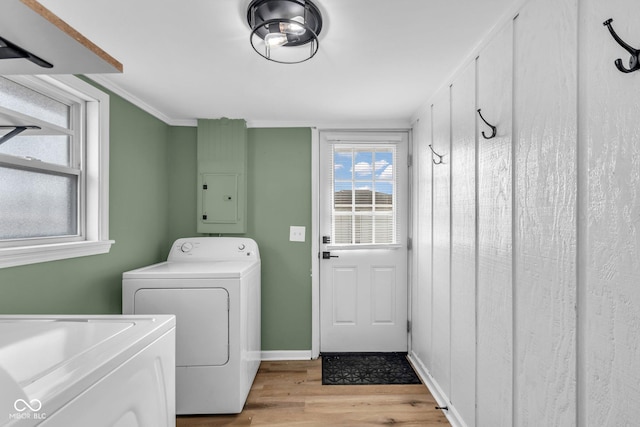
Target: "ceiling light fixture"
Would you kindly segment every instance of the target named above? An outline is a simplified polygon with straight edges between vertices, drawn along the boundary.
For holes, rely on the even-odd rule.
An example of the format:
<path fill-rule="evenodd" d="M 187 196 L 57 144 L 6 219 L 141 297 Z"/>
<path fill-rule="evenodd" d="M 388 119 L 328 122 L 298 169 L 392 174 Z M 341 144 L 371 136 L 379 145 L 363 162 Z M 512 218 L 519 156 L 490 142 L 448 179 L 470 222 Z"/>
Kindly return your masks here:
<path fill-rule="evenodd" d="M 268 60 L 280 63 L 290 64 L 303 62 L 311 58 L 317 53 L 319 45 L 318 36 L 322 28 L 322 17 L 317 6 L 308 0 L 252 0 L 247 11 L 247 19 L 252 31 L 250 37 L 251 45 L 256 52 Z M 288 49 L 279 49 L 284 46 Z"/>

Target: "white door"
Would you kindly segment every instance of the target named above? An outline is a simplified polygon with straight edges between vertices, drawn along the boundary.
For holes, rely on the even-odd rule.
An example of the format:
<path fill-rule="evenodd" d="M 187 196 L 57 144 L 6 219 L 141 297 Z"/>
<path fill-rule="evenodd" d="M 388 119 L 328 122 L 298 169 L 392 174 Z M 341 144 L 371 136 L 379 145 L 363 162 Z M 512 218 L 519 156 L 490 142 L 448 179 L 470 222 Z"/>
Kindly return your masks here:
<path fill-rule="evenodd" d="M 320 352 L 338 352 L 407 351 L 407 288 L 408 160 L 408 134 L 404 132 L 320 132 L 320 139 L 320 324 Z"/>

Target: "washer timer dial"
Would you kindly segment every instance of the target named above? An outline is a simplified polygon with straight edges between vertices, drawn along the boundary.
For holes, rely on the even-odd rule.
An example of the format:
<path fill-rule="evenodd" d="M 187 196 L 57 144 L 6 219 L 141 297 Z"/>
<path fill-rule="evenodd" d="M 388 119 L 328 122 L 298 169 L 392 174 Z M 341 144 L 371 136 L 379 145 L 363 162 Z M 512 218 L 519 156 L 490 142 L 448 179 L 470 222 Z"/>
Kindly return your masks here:
<path fill-rule="evenodd" d="M 187 253 L 191 251 L 193 247 L 193 244 L 189 242 L 186 242 L 181 245 L 180 249 L 183 253 Z"/>

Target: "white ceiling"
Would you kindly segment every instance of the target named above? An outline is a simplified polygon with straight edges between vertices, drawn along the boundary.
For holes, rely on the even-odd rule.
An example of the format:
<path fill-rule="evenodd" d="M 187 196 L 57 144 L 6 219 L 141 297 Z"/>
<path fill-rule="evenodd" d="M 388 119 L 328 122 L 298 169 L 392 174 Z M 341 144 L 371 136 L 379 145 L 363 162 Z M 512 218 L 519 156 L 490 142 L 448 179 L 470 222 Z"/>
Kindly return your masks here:
<path fill-rule="evenodd" d="M 379 126 L 408 125 L 411 117 L 434 92 L 473 51 L 481 40 L 518 0 L 313 0 L 322 12 L 324 23 L 319 39 L 320 47 L 316 56 L 307 62 L 291 65 L 270 62 L 255 53 L 249 42 L 249 28 L 245 18 L 249 0 L 39 0 L 42 4 L 123 64 L 124 74 L 103 74 L 99 81 L 131 99 L 170 124 L 193 124 L 196 118 L 243 118 L 254 125 L 315 126 L 347 124 Z"/>

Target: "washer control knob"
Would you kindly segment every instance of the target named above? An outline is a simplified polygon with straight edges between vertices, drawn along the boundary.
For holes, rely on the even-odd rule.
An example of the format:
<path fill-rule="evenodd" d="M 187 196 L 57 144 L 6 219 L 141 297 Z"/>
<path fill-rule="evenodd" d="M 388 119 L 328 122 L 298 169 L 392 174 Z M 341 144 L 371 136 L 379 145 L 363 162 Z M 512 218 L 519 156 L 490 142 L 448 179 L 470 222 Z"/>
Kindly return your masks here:
<path fill-rule="evenodd" d="M 183 253 L 187 253 L 191 251 L 193 247 L 193 244 L 189 242 L 186 242 L 181 245 L 180 249 Z"/>
<path fill-rule="evenodd" d="M 243 244 L 240 244 L 238 247 L 239 250 L 242 251 L 247 247 Z"/>

